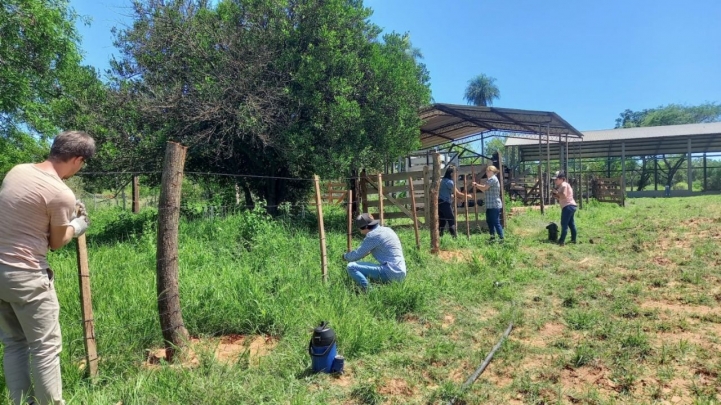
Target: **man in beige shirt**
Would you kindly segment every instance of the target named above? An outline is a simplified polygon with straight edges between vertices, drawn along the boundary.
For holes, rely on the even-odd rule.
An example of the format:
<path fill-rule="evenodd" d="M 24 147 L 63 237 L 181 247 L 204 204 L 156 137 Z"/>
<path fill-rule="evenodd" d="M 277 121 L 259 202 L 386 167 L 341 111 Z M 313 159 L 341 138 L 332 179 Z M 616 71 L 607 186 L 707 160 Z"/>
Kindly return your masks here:
<path fill-rule="evenodd" d="M 66 131 L 56 136 L 47 160 L 38 164 L 23 164 L 16 166 L 8 172 L 0 188 L 0 339 L 4 347 L 4 373 L 8 390 L 14 404 L 54 405 L 63 404 L 59 354 L 62 344 L 59 321 L 59 305 L 53 283 L 53 274 L 47 263 L 47 249 L 59 249 L 72 239 L 84 233 L 88 226 L 87 216 L 81 203 L 76 205 L 75 195 L 62 181 L 75 175 L 95 152 L 95 141 L 84 132 Z"/>

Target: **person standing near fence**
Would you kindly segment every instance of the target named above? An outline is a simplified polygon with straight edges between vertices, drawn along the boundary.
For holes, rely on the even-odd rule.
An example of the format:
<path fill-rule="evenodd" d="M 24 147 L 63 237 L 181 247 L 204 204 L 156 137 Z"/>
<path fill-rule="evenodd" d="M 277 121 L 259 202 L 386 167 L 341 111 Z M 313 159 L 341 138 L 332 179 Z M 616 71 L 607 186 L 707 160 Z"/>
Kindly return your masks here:
<path fill-rule="evenodd" d="M 486 169 L 486 174 L 487 180 L 485 184 L 473 182 L 473 186 L 479 189 L 485 193 L 486 220 L 488 224 L 490 235 L 490 242 L 495 242 L 497 234 L 501 242 L 504 241 L 504 231 L 500 220 L 500 216 L 503 205 L 501 198 L 501 186 L 496 174 L 500 171 L 495 166 L 489 165 Z"/>
<path fill-rule="evenodd" d="M 351 278 L 366 292 L 369 287 L 369 278 L 385 282 L 404 281 L 406 274 L 406 266 L 401 243 L 396 233 L 390 228 L 382 226 L 375 220 L 371 214 L 365 213 L 358 216 L 355 221 L 356 225 L 364 236 L 363 242 L 358 249 L 343 254 L 343 259 L 349 262 L 347 266 L 347 271 Z M 357 262 L 369 254 L 372 255 L 379 263 Z"/>
<path fill-rule="evenodd" d="M 60 309 L 54 286 L 54 275 L 47 262 L 48 249 L 58 249 L 86 231 L 88 222 L 84 207 L 63 181 L 75 175 L 95 152 L 95 142 L 87 133 L 76 131 L 66 131 L 55 137 L 48 159 L 42 163 L 17 165 L 7 173 L 0 190 L 0 338 L 4 347 L 4 373 L 10 397 L 15 405 L 27 402 L 34 405 L 63 404 L 60 359 L 62 343 L 59 320 Z"/>
<path fill-rule="evenodd" d="M 456 198 L 473 198 L 472 195 L 468 195 L 461 192 L 456 188 L 454 183 L 455 167 L 450 166 L 446 171 L 444 176 L 440 183 L 438 207 L 439 225 L 440 236 L 443 236 L 446 223 L 453 238 L 457 238 L 456 223 L 456 219 L 454 214 L 452 205 Z"/>
<path fill-rule="evenodd" d="M 558 199 L 562 210 L 561 217 L 561 225 L 562 231 L 558 243 L 561 247 L 565 245 L 565 240 L 569 227 L 571 232 L 571 238 L 570 243 L 577 243 L 577 231 L 574 218 L 577 207 L 574 197 L 572 188 L 566 180 L 566 174 L 561 171 L 555 173 L 553 179 L 556 186 L 556 189 L 552 191 L 553 195 Z"/>

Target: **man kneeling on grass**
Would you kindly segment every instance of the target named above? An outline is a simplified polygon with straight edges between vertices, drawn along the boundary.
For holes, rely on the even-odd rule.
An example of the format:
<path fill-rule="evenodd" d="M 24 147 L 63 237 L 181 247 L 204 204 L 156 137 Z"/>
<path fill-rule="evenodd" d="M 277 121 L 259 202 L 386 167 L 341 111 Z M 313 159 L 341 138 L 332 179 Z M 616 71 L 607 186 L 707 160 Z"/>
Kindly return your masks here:
<path fill-rule="evenodd" d="M 406 266 L 401 244 L 397 235 L 392 229 L 379 225 L 379 221 L 375 220 L 372 215 L 365 213 L 356 218 L 356 225 L 364 236 L 364 240 L 359 248 L 343 255 L 344 260 L 348 261 L 347 270 L 351 278 L 366 292 L 369 287 L 369 279 L 374 279 L 383 282 L 403 281 L 406 275 Z M 379 263 L 357 262 L 370 253 Z"/>

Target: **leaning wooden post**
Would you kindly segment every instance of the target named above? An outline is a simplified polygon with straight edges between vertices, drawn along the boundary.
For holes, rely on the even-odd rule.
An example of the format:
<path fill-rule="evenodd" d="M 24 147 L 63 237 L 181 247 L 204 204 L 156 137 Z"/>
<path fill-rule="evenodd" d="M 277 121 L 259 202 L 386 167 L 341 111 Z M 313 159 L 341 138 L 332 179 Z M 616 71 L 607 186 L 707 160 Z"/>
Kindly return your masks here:
<path fill-rule="evenodd" d="M 139 186 L 139 175 L 133 175 L 132 182 L 132 213 L 139 213 L 140 209 Z"/>
<path fill-rule="evenodd" d="M 317 211 L 320 242 L 321 261 L 322 279 L 324 283 L 327 282 L 328 275 L 327 274 L 327 263 L 326 240 L 322 207 L 322 201 L 320 187 L 319 175 L 314 175 L 315 194 Z"/>
<path fill-rule="evenodd" d="M 182 348 L 189 339 L 188 332 L 184 325 L 180 301 L 179 289 L 178 234 L 183 173 L 187 150 L 186 147 L 174 142 L 167 142 L 161 184 L 160 200 L 158 210 L 157 252 L 156 259 L 158 309 L 163 337 L 165 341 L 166 358 L 169 363 L 173 360 L 176 348 Z"/>
<path fill-rule="evenodd" d="M 429 198 L 430 202 L 429 213 L 430 217 L 431 249 L 431 254 L 438 254 L 439 250 L 440 232 L 439 227 L 438 199 L 441 174 L 441 169 L 440 154 L 437 152 L 433 152 L 433 176 L 430 188 Z"/>
<path fill-rule="evenodd" d="M 409 191 L 411 198 L 411 211 L 412 211 L 415 235 L 417 249 L 421 249 L 420 242 L 418 220 L 417 216 L 415 196 L 413 180 L 412 175 L 408 180 L 409 187 Z"/>
<path fill-rule="evenodd" d="M 352 238 L 353 216 L 353 206 L 352 202 L 353 194 L 352 190 L 348 190 L 348 207 L 347 212 L 348 216 L 347 223 L 348 221 L 347 240 L 347 250 L 349 253 L 352 249 Z"/>
<path fill-rule="evenodd" d="M 86 355 L 86 360 L 88 376 L 93 380 L 97 379 L 98 373 L 98 364 L 97 347 L 94 329 L 94 320 L 92 304 L 88 255 L 86 240 L 86 236 L 83 234 L 77 238 L 77 254 L 78 272 L 80 288 L 81 308 L 83 327 L 84 343 Z"/>
<path fill-rule="evenodd" d="M 380 172 L 377 176 L 377 184 L 379 200 L 379 207 L 378 205 L 379 211 L 379 221 L 381 226 L 384 226 L 384 197 L 383 192 L 382 175 Z"/>
<path fill-rule="evenodd" d="M 506 203 L 505 198 L 505 189 L 504 176 L 503 163 L 502 152 L 498 151 L 499 172 L 500 192 L 500 196 L 502 204 L 501 209 L 501 223 L 504 228 L 506 227 L 507 215 Z"/>

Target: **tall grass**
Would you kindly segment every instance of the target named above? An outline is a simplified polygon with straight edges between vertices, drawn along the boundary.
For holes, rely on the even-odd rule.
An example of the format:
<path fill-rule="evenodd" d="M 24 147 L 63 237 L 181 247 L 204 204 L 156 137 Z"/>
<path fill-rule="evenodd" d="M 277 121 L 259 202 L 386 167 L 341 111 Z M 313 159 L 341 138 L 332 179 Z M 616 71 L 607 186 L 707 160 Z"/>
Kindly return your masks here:
<path fill-rule="evenodd" d="M 555 360 L 539 368 L 605 366 L 625 396 L 632 392 L 647 362 L 673 367 L 679 358 L 708 363 L 706 357 L 672 356 L 657 348 L 655 331 L 689 330 L 704 319 L 691 322 L 649 316 L 640 301 L 676 293 L 695 305 L 707 305 L 715 299 L 712 290 L 721 278 L 715 267 L 716 251 L 710 243 L 695 244 L 692 257 L 685 248 L 665 252 L 675 267 L 671 271 L 654 263 L 659 229 L 686 221 L 689 210 L 704 208 L 710 231 L 716 231 L 721 210 L 706 196 L 701 199 L 631 200 L 627 208 L 591 203 L 576 214 L 581 244 L 562 248 L 545 243 L 547 222 L 559 220 L 561 210 L 551 206 L 544 217 L 534 210 L 510 220 L 504 245 L 488 245 L 488 235 L 441 239 L 441 249 L 467 252 L 464 260 L 446 262 L 428 253 L 428 231 L 422 232 L 422 250 L 416 251 L 413 229 L 397 228 L 408 264 L 408 278 L 402 283 L 379 286 L 366 294 L 357 294 L 340 255 L 346 250 L 345 211 L 334 207 L 325 211 L 329 265 L 329 283 L 322 284 L 316 218 L 311 214 L 285 214 L 272 219 L 259 210 L 240 212 L 224 217 L 180 221 L 180 293 L 185 325 L 193 336 L 266 335 L 277 341 L 277 346 L 256 365 L 245 357 L 230 366 L 203 354 L 197 367 L 143 367 L 149 349 L 163 346 L 156 300 L 155 265 L 157 212 L 149 208 L 136 216 L 113 208 L 93 212 L 88 238 L 92 289 L 101 378 L 95 386 L 84 380 L 80 364 L 84 355 L 75 252 L 73 245 L 52 253 L 48 259 L 56 272 L 64 347 L 61 360 L 66 400 L 71 404 L 222 404 L 440 403 L 460 394 L 456 389 L 482 360 L 511 320 L 517 329 L 495 357 L 491 372 L 506 370 L 513 383 L 500 388 L 481 380 L 461 398 L 468 403 L 503 403 L 520 395 L 530 402 L 548 401 L 561 389 L 557 377 L 561 370 L 547 373 L 523 367 L 527 358 L 538 353 Z M 345 356 L 349 374 L 341 380 L 309 373 L 308 343 L 312 328 L 325 319 L 337 332 L 339 353 Z M 563 324 L 564 334 L 549 339 L 547 347 L 530 350 L 521 340 L 547 323 Z M 354 234 L 354 247 L 361 243 L 361 235 Z M 396 390 L 389 389 L 389 381 L 397 383 Z"/>

